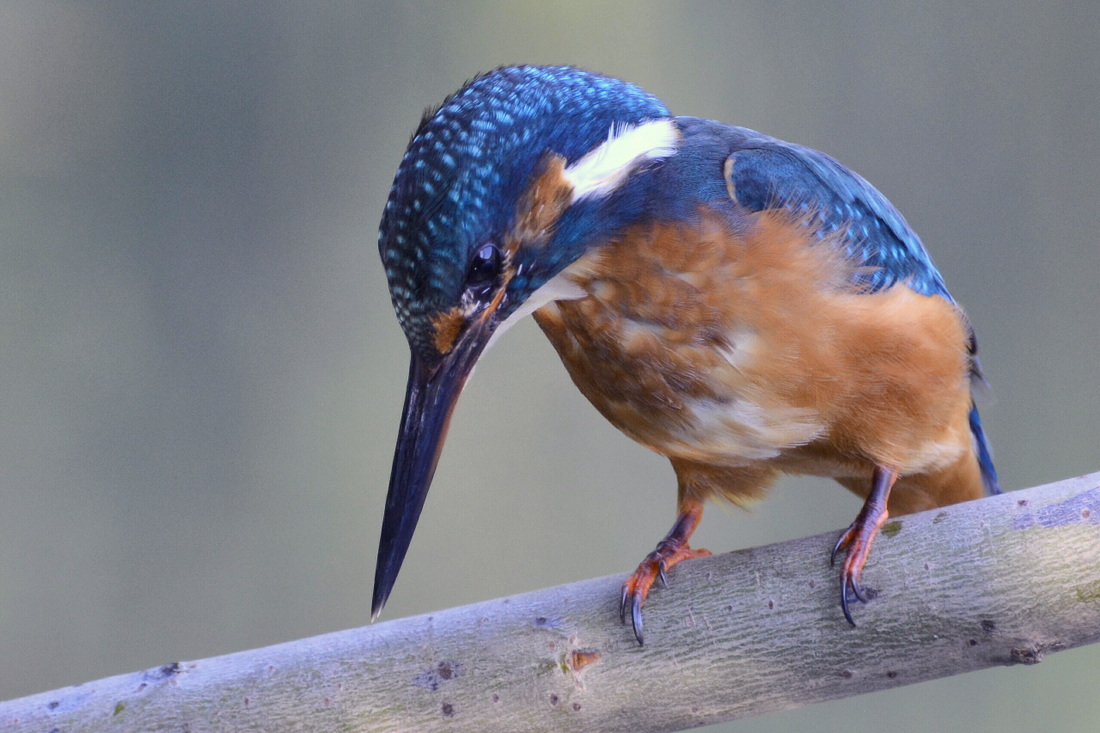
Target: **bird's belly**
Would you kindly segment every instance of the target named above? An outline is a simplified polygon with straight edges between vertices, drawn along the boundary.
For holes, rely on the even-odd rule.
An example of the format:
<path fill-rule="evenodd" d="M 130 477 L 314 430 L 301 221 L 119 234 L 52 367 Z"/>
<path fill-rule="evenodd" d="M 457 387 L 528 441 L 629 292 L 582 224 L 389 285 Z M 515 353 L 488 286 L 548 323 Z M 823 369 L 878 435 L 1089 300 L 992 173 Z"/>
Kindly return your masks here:
<path fill-rule="evenodd" d="M 783 470 L 844 477 L 873 463 L 899 466 L 905 472 L 927 470 L 951 463 L 970 447 L 965 324 L 954 305 L 944 298 L 918 295 L 903 285 L 869 295 L 836 286 L 845 273 L 826 247 L 807 241 L 804 228 L 761 231 L 762 241 L 738 240 L 717 224 L 685 231 L 683 227 L 657 226 L 628 235 L 577 262 L 565 273 L 589 295 L 581 299 L 551 303 L 534 314 L 580 389 L 605 417 L 633 439 L 667 456 L 719 466 L 740 466 L 765 461 Z"/>
<path fill-rule="evenodd" d="M 747 330 L 726 339 L 723 345 L 700 343 L 677 330 L 617 314 L 592 298 L 549 306 L 536 313 L 536 318 L 553 343 L 577 386 L 607 419 L 632 438 L 664 455 L 717 465 L 735 465 L 778 457 L 785 448 L 809 443 L 822 434 L 824 424 L 814 408 L 792 404 L 770 384 L 762 383 L 742 369 L 758 358 L 753 352 L 759 337 Z"/>

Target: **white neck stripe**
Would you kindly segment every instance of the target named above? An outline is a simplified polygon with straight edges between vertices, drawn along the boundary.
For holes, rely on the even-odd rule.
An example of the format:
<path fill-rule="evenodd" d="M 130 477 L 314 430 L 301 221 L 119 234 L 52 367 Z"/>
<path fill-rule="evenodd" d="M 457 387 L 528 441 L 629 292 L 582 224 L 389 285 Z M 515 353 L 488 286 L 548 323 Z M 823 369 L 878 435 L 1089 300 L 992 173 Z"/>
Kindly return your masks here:
<path fill-rule="evenodd" d="M 590 197 L 602 198 L 607 196 L 624 182 L 627 176 L 637 165 L 645 160 L 665 158 L 674 154 L 679 140 L 679 133 L 672 119 L 666 118 L 646 122 L 639 125 L 617 125 L 612 127 L 606 140 L 564 171 L 565 178 L 573 187 L 573 202 Z"/>

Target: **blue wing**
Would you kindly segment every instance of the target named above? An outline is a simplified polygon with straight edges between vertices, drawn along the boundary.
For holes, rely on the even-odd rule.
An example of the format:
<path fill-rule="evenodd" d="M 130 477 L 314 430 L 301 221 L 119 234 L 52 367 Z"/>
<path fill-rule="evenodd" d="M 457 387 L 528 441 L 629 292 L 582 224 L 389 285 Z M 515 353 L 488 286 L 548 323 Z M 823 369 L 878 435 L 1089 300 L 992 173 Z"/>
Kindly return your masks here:
<path fill-rule="evenodd" d="M 871 292 L 903 282 L 918 293 L 951 298 L 941 276 L 922 245 L 920 239 L 889 200 L 863 178 L 824 153 L 769 137 L 744 128 L 731 128 L 734 146 L 731 156 L 730 184 L 739 204 L 752 211 L 781 208 L 810 217 L 817 223 L 819 237 L 840 235 L 850 257 L 861 265 L 856 278 L 861 289 Z"/>

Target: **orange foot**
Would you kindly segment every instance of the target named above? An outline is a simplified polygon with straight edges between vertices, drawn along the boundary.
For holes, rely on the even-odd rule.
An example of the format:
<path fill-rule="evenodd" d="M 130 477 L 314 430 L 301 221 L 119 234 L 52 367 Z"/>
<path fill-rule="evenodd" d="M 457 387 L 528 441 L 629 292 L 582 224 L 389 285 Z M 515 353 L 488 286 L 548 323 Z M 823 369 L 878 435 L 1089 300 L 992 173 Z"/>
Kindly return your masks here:
<path fill-rule="evenodd" d="M 830 561 L 833 565 L 841 549 L 847 551 L 840 573 L 841 605 L 845 617 L 852 626 L 856 625 L 849 609 L 850 596 L 861 602 L 868 600 L 860 586 L 860 576 L 869 554 L 873 540 L 888 516 L 887 507 L 889 493 L 898 475 L 898 470 L 876 466 L 873 476 L 871 490 L 857 518 L 840 537 L 834 547 Z"/>
<path fill-rule="evenodd" d="M 631 608 L 631 619 L 635 637 L 640 645 L 644 645 L 642 607 L 651 588 L 658 577 L 667 588 L 666 572 L 681 561 L 711 555 L 710 551 L 703 549 L 696 550 L 689 547 L 688 540 L 701 518 L 702 504 L 693 504 L 687 507 L 683 507 L 675 525 L 665 538 L 659 542 L 654 551 L 648 554 L 631 576 L 623 583 L 620 604 L 620 619 L 625 624 L 627 607 Z"/>

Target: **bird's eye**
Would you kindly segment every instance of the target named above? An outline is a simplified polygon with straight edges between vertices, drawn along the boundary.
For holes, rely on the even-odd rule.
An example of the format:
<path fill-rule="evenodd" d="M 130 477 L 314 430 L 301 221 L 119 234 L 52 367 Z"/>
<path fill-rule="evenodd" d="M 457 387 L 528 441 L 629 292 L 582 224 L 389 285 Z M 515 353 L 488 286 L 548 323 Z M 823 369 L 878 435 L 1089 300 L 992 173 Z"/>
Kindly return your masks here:
<path fill-rule="evenodd" d="M 503 259 L 499 248 L 493 244 L 485 244 L 477 250 L 471 262 L 466 278 L 466 289 L 478 295 L 484 295 L 490 291 L 500 273 Z"/>

